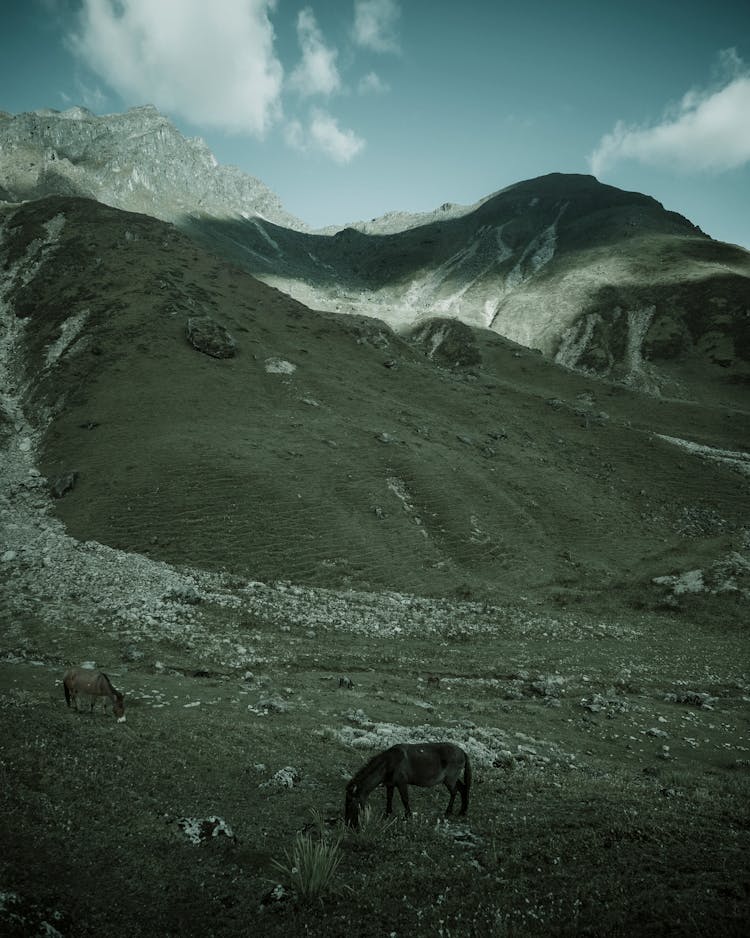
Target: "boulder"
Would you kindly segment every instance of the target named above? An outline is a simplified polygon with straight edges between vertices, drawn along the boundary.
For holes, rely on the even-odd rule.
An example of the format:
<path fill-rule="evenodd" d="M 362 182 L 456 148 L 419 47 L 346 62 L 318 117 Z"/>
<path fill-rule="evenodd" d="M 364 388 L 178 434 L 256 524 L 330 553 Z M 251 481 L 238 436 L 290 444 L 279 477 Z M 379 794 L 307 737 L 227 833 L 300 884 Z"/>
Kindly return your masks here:
<path fill-rule="evenodd" d="M 186 332 L 188 340 L 195 349 L 214 358 L 232 358 L 237 352 L 237 342 L 225 328 L 208 316 L 198 316 L 187 319 Z"/>
<path fill-rule="evenodd" d="M 481 365 L 482 359 L 475 332 L 470 326 L 456 319 L 434 318 L 426 321 L 413 329 L 410 335 L 411 341 L 423 351 L 429 359 L 441 365 L 456 369 L 474 368 Z"/>
<path fill-rule="evenodd" d="M 78 475 L 78 471 L 72 470 L 58 476 L 52 483 L 50 487 L 51 494 L 57 499 L 61 498 L 74 488 Z"/>

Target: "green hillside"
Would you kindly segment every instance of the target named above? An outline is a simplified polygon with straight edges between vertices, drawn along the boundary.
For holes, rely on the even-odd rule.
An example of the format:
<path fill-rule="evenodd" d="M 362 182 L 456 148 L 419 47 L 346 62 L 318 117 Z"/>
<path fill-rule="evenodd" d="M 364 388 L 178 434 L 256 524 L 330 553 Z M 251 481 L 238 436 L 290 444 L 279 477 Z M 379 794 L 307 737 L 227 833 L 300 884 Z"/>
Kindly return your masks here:
<path fill-rule="evenodd" d="M 231 570 L 239 576 L 371 589 L 391 588 L 425 594 L 576 599 L 620 587 L 640 591 L 651 577 L 710 562 L 740 543 L 748 501 L 737 472 L 664 441 L 658 434 L 728 450 L 742 449 L 747 440 L 747 413 L 733 400 L 718 401 L 710 381 L 697 374 L 692 403 L 647 398 L 625 388 L 568 371 L 488 331 L 465 328 L 456 341 L 471 347 L 471 354 L 398 335 L 376 320 L 316 313 L 206 252 L 165 224 L 82 200 L 49 199 L 20 207 L 9 226 L 8 257 L 19 257 L 49 218 L 65 216 L 59 243 L 25 285 L 16 284 L 11 299 L 26 322 L 27 371 L 36 408 L 55 414 L 44 439 L 42 470 L 49 479 L 77 471 L 76 486 L 54 505 L 72 535 L 173 562 Z M 216 359 L 195 350 L 185 338 L 186 321 L 206 314 L 230 331 L 240 349 L 234 358 Z M 83 311 L 85 320 L 75 339 L 65 346 L 65 324 Z M 54 364 L 43 367 L 51 342 L 64 350 Z"/>

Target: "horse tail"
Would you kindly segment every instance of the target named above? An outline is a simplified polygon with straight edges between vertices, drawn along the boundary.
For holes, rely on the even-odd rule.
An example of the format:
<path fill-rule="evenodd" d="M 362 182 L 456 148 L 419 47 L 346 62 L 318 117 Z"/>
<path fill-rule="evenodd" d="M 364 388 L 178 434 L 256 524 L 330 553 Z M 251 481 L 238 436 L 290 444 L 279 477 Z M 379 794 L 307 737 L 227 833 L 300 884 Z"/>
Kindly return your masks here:
<path fill-rule="evenodd" d="M 70 690 L 68 684 L 68 677 L 66 674 L 63 680 L 63 685 L 66 702 L 68 707 L 72 706 L 71 705 L 71 697 Z"/>

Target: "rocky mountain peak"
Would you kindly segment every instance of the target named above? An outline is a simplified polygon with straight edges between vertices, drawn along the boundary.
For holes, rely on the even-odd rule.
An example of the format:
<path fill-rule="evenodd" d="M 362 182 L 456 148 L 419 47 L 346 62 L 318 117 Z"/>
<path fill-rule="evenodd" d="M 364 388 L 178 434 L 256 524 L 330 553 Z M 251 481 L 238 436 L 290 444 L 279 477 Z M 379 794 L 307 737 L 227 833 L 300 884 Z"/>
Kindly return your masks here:
<path fill-rule="evenodd" d="M 0 199 L 16 201 L 56 194 L 87 196 L 117 208 L 146 213 L 163 220 L 178 221 L 188 215 L 206 215 L 218 218 L 260 217 L 292 229 L 303 230 L 306 225 L 286 212 L 277 196 L 259 180 L 231 166 L 220 166 L 202 138 L 186 138 L 155 107 L 148 105 L 129 109 L 122 114 L 96 115 L 79 106 L 61 112 L 49 109 L 0 117 Z"/>
<path fill-rule="evenodd" d="M 590 175 L 553 173 L 507 186 L 466 207 L 446 202 L 427 214 L 392 212 L 370 221 L 314 232 L 284 211 L 277 196 L 258 180 L 232 167 L 220 166 L 203 140 L 186 138 L 155 108 L 147 106 L 100 117 L 82 108 L 0 116 L 0 200 L 16 202 L 48 196 L 86 196 L 108 205 L 172 222 L 204 246 L 312 309 L 379 318 L 403 333 L 434 320 L 458 320 L 543 352 L 568 368 L 613 378 L 653 393 L 683 394 L 682 371 L 705 367 L 718 386 L 738 387 L 748 380 L 750 357 L 746 311 L 750 303 L 750 252 L 712 240 L 688 220 L 647 195 L 604 185 Z M 445 331 L 426 332 L 428 344 Z"/>

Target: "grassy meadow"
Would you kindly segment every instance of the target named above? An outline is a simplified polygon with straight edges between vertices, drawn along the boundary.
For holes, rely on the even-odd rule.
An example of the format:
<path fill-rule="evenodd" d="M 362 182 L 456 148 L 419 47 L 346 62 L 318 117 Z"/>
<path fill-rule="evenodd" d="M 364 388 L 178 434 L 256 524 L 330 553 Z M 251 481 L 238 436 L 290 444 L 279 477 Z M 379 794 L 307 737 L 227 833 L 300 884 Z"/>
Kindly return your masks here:
<path fill-rule="evenodd" d="M 199 629 L 212 636 L 219 660 L 153 636 L 123 650 L 117 635 L 102 637 L 74 620 L 61 624 L 52 650 L 48 627 L 24 629 L 24 639 L 0 665 L 4 818 L 0 875 L 6 889 L 3 915 L 12 935 L 40 934 L 43 920 L 64 934 L 91 935 L 114 929 L 125 935 L 522 935 L 743 934 L 748 924 L 750 744 L 745 635 L 673 614 L 636 616 L 623 621 L 524 609 L 481 609 L 482 633 L 475 630 L 477 610 L 461 603 L 430 638 L 286 626 L 211 607 L 202 608 Z M 444 819 L 445 789 L 411 790 L 414 818 L 403 821 L 397 795 L 395 821 L 383 824 L 384 789 L 372 793 L 367 821 L 357 833 L 342 827 L 345 782 L 370 755 L 396 741 L 446 737 L 464 746 L 473 758 L 474 781 L 468 818 Z M 126 696 L 126 723 L 100 711 L 75 713 L 64 705 L 60 648 L 75 655 L 92 654 Z M 332 877 L 306 898 L 299 880 L 315 882 L 320 856 L 301 872 L 292 861 L 306 836 L 308 848 L 327 843 L 339 862 Z M 221 819 L 231 830 L 195 844 L 178 825 L 180 818 Z M 229 642 L 242 644 L 252 668 L 227 669 L 219 650 Z"/>

